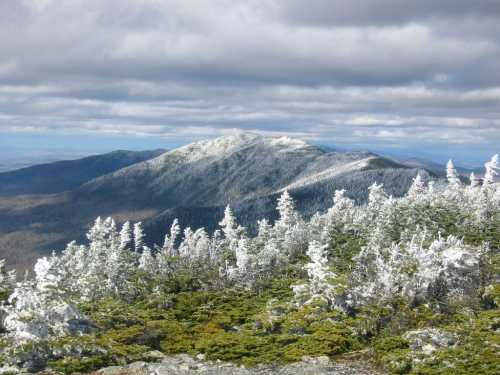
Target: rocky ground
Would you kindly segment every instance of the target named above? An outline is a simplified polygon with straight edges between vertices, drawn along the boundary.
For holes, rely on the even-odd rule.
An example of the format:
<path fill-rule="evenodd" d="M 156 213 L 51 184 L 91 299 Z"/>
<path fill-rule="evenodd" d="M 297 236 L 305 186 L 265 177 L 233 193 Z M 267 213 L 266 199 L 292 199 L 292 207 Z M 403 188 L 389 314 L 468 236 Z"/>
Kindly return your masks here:
<path fill-rule="evenodd" d="M 327 357 L 320 357 L 314 358 L 306 357 L 300 362 L 282 366 L 261 365 L 254 368 L 245 368 L 229 363 L 217 361 L 205 361 L 202 356 L 195 358 L 185 355 L 178 355 L 165 357 L 159 352 L 157 362 L 148 363 L 144 362 L 137 362 L 124 366 L 115 366 L 102 369 L 91 375 L 171 375 L 181 374 L 192 375 L 198 374 L 211 375 L 269 375 L 273 374 L 284 375 L 300 374 L 303 375 L 384 375 L 375 370 L 365 363 L 360 361 L 342 360 L 337 362 L 333 362 Z"/>

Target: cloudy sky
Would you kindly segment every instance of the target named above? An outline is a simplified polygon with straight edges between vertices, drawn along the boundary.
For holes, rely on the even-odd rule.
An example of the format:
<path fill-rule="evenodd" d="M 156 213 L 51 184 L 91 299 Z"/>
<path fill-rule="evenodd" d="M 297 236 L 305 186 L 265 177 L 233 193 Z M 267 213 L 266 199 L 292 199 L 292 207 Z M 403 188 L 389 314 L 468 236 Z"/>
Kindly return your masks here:
<path fill-rule="evenodd" d="M 246 130 L 268 134 L 285 134 L 306 138 L 318 143 L 429 157 L 438 160 L 451 156 L 461 163 L 477 164 L 500 149 L 500 0 L 308 0 L 0 0 L 0 148 L 4 154 L 32 151 L 71 150 L 78 152 L 98 152 L 119 148 L 143 149 L 159 147 L 172 147 L 195 140 Z"/>

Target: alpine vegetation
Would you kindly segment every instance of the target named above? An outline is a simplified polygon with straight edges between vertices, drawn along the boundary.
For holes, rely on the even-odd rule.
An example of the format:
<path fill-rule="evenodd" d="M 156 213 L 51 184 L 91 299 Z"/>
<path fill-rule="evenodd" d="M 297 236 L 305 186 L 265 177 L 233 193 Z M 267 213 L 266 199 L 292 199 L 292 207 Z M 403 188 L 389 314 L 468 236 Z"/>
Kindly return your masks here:
<path fill-rule="evenodd" d="M 451 160 L 446 167 L 447 182 L 429 180 L 417 175 L 406 195 L 395 199 L 386 193 L 382 184 L 372 184 L 366 205 L 357 205 L 346 190 L 337 190 L 332 198 L 332 207 L 306 220 L 299 215 L 292 197 L 285 189 L 277 202 L 278 219 L 273 223 L 265 219 L 258 221 L 256 235 L 250 235 L 227 205 L 219 230 L 209 234 L 205 229 L 181 228 L 175 219 L 162 245 L 148 246 L 141 223 L 124 223 L 120 228 L 112 218 L 97 218 L 87 235 L 88 244 L 71 242 L 61 254 L 39 259 L 33 273 L 20 281 L 0 263 L 0 284 L 2 332 L 0 347 L 3 372 L 37 371 L 48 368 L 65 373 L 91 371 L 101 367 L 148 359 L 152 350 L 170 353 L 204 354 L 208 359 L 228 360 L 249 366 L 262 363 L 298 361 L 304 356 L 335 355 L 367 349 L 371 359 L 393 373 L 434 374 L 498 374 L 498 329 L 500 322 L 500 185 L 494 181 L 500 170 L 497 154 L 487 163 L 483 180 L 471 175 L 470 183 L 463 183 Z"/>

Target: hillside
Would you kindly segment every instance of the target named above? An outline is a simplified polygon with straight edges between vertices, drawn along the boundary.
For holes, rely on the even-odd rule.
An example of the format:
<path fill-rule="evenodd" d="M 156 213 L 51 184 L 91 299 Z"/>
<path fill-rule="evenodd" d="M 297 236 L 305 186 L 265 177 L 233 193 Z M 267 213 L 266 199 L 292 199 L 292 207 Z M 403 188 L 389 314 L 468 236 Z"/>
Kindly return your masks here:
<path fill-rule="evenodd" d="M 112 217 L 95 219 L 84 241 L 71 241 L 61 253 L 36 260 L 33 277 L 16 282 L 15 272 L 8 271 L 0 258 L 0 374 L 55 372 L 59 374 L 89 373 L 106 375 L 139 374 L 329 374 L 498 375 L 498 329 L 500 318 L 499 250 L 500 246 L 500 185 L 494 182 L 500 170 L 497 154 L 485 166 L 484 180 L 463 184 L 451 162 L 447 168 L 447 183 L 427 183 L 417 174 L 404 197 L 390 197 L 379 182 L 369 186 L 368 203 L 359 205 L 343 190 L 337 190 L 327 210 L 305 218 L 297 211 L 296 200 L 284 189 L 276 201 L 267 196 L 267 203 L 279 214 L 274 222 L 258 221 L 258 231 L 251 235 L 228 205 L 215 233 L 202 228 L 194 230 L 173 223 L 160 246 L 149 247 L 141 224 L 127 222 L 120 226 Z M 205 220 L 213 213 L 209 207 L 209 214 L 198 219 L 194 210 L 191 219 Z M 245 211 L 261 210 L 252 202 Z M 172 207 L 170 216 L 183 212 Z M 312 185 L 296 180 L 299 187 Z"/>
<path fill-rule="evenodd" d="M 349 189 L 350 196 L 358 201 L 366 199 L 368 187 L 374 182 L 382 182 L 390 194 L 400 196 L 406 191 L 418 171 L 425 177 L 431 176 L 425 170 L 413 169 L 367 152 L 331 152 L 296 139 L 269 137 L 252 134 L 241 134 L 191 144 L 98 177 L 66 192 L 38 197 L 9 197 L 0 199 L 0 254 L 17 267 L 28 265 L 41 253 L 61 248 L 71 239 L 82 239 L 86 228 L 96 216 L 113 216 L 120 223 L 126 220 L 143 221 L 152 241 L 161 241 L 161 234 L 171 223 L 174 217 L 180 217 L 182 226 L 206 226 L 212 230 L 222 215 L 223 206 L 232 204 L 243 224 L 250 226 L 257 219 L 276 216 L 272 203 L 285 188 L 297 197 L 299 210 L 306 216 L 330 206 L 335 189 Z"/>
<path fill-rule="evenodd" d="M 153 158 L 166 151 L 164 150 L 156 150 L 152 151 L 117 151 L 106 154 L 87 157 L 75 160 L 60 161 L 38 165 L 7 172 L 0 173 L 0 196 L 11 196 L 27 194 L 50 194 L 57 193 L 73 189 L 84 183 L 102 175 L 107 174 L 136 163 Z"/>

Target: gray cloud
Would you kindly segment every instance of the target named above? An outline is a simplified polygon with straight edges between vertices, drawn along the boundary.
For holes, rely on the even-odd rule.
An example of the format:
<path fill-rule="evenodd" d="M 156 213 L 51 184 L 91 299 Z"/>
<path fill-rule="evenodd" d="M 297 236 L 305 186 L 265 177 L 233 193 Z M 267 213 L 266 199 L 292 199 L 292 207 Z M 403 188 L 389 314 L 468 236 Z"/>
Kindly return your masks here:
<path fill-rule="evenodd" d="M 30 132 L 122 134 L 188 138 L 224 134 L 234 128 L 271 133 L 285 132 L 326 142 L 366 145 L 372 142 L 390 145 L 418 142 L 433 147 L 449 144 L 483 145 L 488 150 L 497 145 L 500 134 L 500 1 L 412 1 L 390 0 L 377 1 L 345 0 L 304 1 L 154 0 L 68 0 L 63 3 L 52 0 L 22 0 L 0 3 L 0 132 Z"/>
<path fill-rule="evenodd" d="M 311 0 L 307 2 L 299 0 L 289 0 L 285 3 L 279 4 L 276 8 L 285 20 L 314 26 L 319 25 L 329 26 L 342 25 L 398 25 L 413 22 L 429 21 L 435 19 L 457 19 L 472 18 L 476 20 L 480 19 L 500 16 L 500 3 L 495 0 L 479 0 L 475 1 L 463 0 L 442 0 L 438 1 L 432 0 L 409 1 L 393 0 L 379 0 L 375 1 L 365 0 L 352 0 L 348 1 L 338 0 Z"/>

